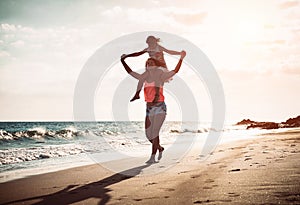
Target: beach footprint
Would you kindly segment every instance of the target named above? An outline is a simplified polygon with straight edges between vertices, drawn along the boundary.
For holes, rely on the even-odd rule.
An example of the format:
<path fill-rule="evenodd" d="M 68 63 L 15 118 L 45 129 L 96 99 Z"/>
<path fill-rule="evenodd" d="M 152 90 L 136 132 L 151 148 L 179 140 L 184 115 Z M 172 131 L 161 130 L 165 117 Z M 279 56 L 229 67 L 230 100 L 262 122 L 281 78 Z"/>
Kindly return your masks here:
<path fill-rule="evenodd" d="M 218 166 L 220 167 L 218 168 L 222 168 L 220 169 L 225 168 L 228 166 L 226 165 L 222 165 L 224 164 Z"/>
<path fill-rule="evenodd" d="M 216 182 L 212 179 L 209 179 L 205 180 L 205 183 L 211 183 Z"/>
<path fill-rule="evenodd" d="M 195 174 L 197 175 L 192 175 L 191 178 L 198 178 L 202 175 L 200 174 Z"/>
<path fill-rule="evenodd" d="M 155 182 L 150 182 L 145 185 L 146 186 L 148 186 L 158 184 Z"/>
<path fill-rule="evenodd" d="M 227 193 L 229 197 L 239 197 L 241 195 L 233 192 L 228 192 L 230 193 Z"/>

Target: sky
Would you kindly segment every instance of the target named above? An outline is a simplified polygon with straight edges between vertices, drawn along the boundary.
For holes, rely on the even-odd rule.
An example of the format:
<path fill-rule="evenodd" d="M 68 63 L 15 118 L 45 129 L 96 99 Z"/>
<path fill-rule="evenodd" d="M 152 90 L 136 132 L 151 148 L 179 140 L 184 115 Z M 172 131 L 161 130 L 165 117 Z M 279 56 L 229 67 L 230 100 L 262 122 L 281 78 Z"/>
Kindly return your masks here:
<path fill-rule="evenodd" d="M 153 1 L 134 0 L 130 1 L 114 0 L 107 1 L 63 0 L 58 1 L 46 0 L 42 2 L 37 0 L 5 0 L 0 2 L 0 121 L 66 121 L 73 120 L 73 99 L 74 91 L 79 74 L 88 60 L 101 46 L 124 35 L 145 31 L 160 31 L 177 35 L 191 42 L 201 49 L 210 60 L 218 74 L 223 86 L 226 105 L 226 121 L 234 122 L 247 118 L 259 121 L 274 121 L 279 122 L 300 115 L 300 1 L 276 0 L 192 0 L 188 1 L 172 0 Z M 97 120 L 112 120 L 111 102 L 117 85 L 128 75 L 122 70 L 121 64 L 117 62 L 109 71 L 104 82 L 106 86 L 98 90 L 95 97 L 95 115 Z M 188 84 L 196 99 L 201 120 L 207 121 L 211 120 L 211 105 L 209 94 L 201 81 L 188 71 L 186 63 L 179 74 Z M 181 120 L 180 108 L 175 97 L 166 93 L 168 107 L 168 120 Z M 130 120 L 144 120 L 144 102 L 141 100 L 128 105 Z M 167 56 L 166 60 L 172 67 L 176 62 L 176 58 Z M 134 60 L 142 64 L 146 61 L 144 56 Z M 146 47 L 145 42 L 141 42 L 141 49 Z M 164 39 L 162 39 L 160 45 L 164 46 Z M 175 78 L 171 83 L 177 83 Z M 131 88 L 134 94 L 135 87 Z M 173 49 L 171 44 L 168 48 Z"/>

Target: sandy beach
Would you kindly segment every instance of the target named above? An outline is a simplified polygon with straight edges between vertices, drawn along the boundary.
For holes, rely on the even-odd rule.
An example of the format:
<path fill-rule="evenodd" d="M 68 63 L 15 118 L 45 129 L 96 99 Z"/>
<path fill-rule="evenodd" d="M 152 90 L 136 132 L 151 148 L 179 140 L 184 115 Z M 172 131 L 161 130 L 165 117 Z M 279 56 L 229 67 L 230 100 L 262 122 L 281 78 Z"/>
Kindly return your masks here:
<path fill-rule="evenodd" d="M 152 169 L 160 169 L 163 165 L 159 163 L 149 166 L 141 161 L 132 168 L 119 173 L 115 173 L 102 167 L 98 164 L 86 166 L 14 180 L 0 184 L 0 204 L 7 204 L 300 204 L 300 134 L 299 129 L 292 131 L 267 135 L 260 138 L 240 141 L 218 146 L 208 159 L 203 160 L 195 153 L 190 154 L 180 161 L 174 162 L 176 165 L 157 174 L 147 175 L 142 175 L 143 170 Z M 126 162 L 114 162 L 118 163 L 128 163 Z"/>

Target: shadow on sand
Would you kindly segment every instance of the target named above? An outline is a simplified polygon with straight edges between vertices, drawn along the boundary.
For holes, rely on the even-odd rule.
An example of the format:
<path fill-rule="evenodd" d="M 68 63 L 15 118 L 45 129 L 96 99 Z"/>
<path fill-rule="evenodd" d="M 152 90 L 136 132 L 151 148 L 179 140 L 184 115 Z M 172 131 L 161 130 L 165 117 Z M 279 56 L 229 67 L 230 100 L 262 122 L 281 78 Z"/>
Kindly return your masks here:
<path fill-rule="evenodd" d="M 41 199 L 41 201 L 32 204 L 41 205 L 45 205 L 62 204 L 60 205 L 70 204 L 78 202 L 92 198 L 97 198 L 101 200 L 97 203 L 100 205 L 106 204 L 110 200 L 111 196 L 108 193 L 112 190 L 106 187 L 131 178 L 140 174 L 142 170 L 150 165 L 141 166 L 126 170 L 103 179 L 97 182 L 95 182 L 81 186 L 79 185 L 70 185 L 63 189 L 57 192 L 51 194 L 38 196 L 14 201 L 8 202 L 4 204 L 13 204 L 18 203 L 22 204 L 34 200 Z"/>

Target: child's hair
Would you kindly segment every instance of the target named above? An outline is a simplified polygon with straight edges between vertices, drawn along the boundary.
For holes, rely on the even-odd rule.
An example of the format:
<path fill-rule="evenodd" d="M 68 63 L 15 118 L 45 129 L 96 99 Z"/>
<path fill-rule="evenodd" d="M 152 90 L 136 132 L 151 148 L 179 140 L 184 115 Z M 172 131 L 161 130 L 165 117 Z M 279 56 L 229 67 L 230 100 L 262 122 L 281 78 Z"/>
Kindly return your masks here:
<path fill-rule="evenodd" d="M 160 38 L 157 38 L 153 36 L 148 36 L 146 40 L 147 44 L 150 40 L 154 40 L 156 43 L 160 42 Z"/>
<path fill-rule="evenodd" d="M 145 65 L 146 68 L 147 66 L 148 59 L 149 60 L 153 60 L 155 63 L 155 65 L 160 67 L 161 66 L 161 62 L 155 59 L 150 57 L 150 58 L 147 59 Z"/>

